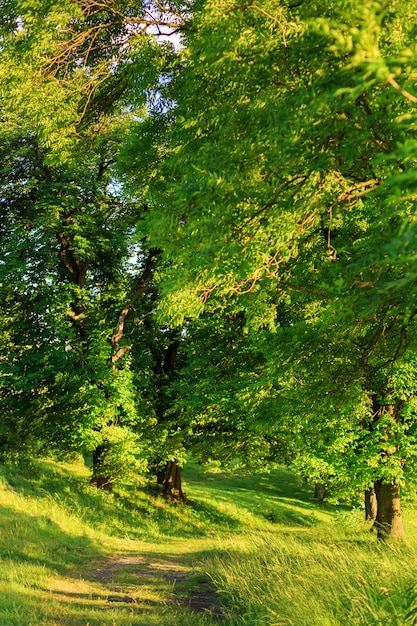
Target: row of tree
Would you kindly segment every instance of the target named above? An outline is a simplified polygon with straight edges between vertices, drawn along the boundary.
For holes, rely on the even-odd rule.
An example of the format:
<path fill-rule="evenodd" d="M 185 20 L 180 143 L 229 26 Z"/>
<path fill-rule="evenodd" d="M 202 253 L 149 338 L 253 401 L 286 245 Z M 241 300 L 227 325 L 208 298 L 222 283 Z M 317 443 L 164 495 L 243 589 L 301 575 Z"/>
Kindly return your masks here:
<path fill-rule="evenodd" d="M 2 112 L 0 178 L 1 244 L 1 406 L 0 444 L 4 455 L 81 449 L 93 451 L 93 483 L 106 488 L 130 466 L 136 471 L 153 471 L 164 489 L 181 497 L 180 471 L 187 452 L 255 470 L 274 462 L 290 463 L 309 479 L 336 493 L 377 495 L 376 527 L 380 538 L 401 536 L 400 487 L 406 483 L 411 491 L 416 477 L 416 317 L 415 212 L 416 2 L 331 2 L 265 0 L 260 3 L 223 1 L 155 2 L 5 0 L 2 5 L 0 92 Z"/>

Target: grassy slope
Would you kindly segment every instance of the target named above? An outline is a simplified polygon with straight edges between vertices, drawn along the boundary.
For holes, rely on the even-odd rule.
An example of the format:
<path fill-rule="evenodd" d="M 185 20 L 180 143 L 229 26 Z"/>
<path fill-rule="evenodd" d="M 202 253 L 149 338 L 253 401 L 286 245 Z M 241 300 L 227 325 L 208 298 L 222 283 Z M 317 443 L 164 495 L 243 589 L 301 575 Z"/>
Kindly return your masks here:
<path fill-rule="evenodd" d="M 176 507 L 132 489 L 110 496 L 88 486 L 88 472 L 82 463 L 68 464 L 39 462 L 21 473 L 2 468 L 0 485 L 0 626 L 208 626 L 219 622 L 214 615 L 194 612 L 184 606 L 181 597 L 190 596 L 192 586 L 211 579 L 220 592 L 225 608 L 224 624 L 320 626 L 402 625 L 410 600 L 406 595 L 417 579 L 417 521 L 411 508 L 404 513 L 408 537 L 404 545 L 377 546 L 374 537 L 361 519 L 361 512 L 313 502 L 310 490 L 299 484 L 289 472 L 282 470 L 258 477 L 230 477 L 223 474 L 204 473 L 191 466 L 186 473 L 186 491 L 193 501 L 193 507 Z"/>

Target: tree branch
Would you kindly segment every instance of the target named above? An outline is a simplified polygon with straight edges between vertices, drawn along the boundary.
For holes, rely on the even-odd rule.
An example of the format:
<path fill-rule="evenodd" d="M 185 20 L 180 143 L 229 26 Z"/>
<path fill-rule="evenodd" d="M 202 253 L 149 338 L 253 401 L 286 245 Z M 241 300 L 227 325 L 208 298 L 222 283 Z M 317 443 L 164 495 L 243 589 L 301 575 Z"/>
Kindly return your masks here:
<path fill-rule="evenodd" d="M 375 190 L 379 185 L 381 181 L 377 179 L 369 179 L 371 180 L 364 181 L 352 186 L 347 189 L 337 197 L 337 201 L 342 202 L 348 200 L 354 200 Z M 370 187 L 367 189 L 362 189 L 365 187 Z M 361 189 L 363 191 L 357 191 Z M 352 193 L 356 191 L 358 193 Z"/>
<path fill-rule="evenodd" d="M 417 97 L 412 94 L 401 87 L 395 80 L 392 76 L 391 76 L 387 78 L 387 82 L 395 89 L 400 92 L 403 96 L 413 103 L 417 103 Z"/>
<path fill-rule="evenodd" d="M 144 293 L 153 289 L 149 284 L 149 283 L 157 256 L 163 251 L 156 249 L 150 249 L 144 270 L 139 278 L 137 288 L 130 300 L 123 308 L 120 313 L 117 325 L 110 341 L 113 351 L 110 362 L 115 363 L 128 351 L 130 347 L 126 345 L 119 349 L 119 344 L 124 334 L 124 329 L 126 318 L 140 296 Z"/>

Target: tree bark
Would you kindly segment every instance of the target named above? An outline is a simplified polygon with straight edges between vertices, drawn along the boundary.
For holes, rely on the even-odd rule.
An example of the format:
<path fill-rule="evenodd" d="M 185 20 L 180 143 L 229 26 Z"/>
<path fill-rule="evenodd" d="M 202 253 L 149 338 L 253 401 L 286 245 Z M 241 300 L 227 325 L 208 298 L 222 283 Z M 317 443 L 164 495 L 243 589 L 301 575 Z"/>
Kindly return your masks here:
<path fill-rule="evenodd" d="M 365 517 L 366 521 L 370 521 L 375 522 L 376 520 L 378 507 L 378 503 L 375 491 L 373 487 L 368 490 L 365 490 L 364 500 L 365 502 Z"/>
<path fill-rule="evenodd" d="M 156 473 L 159 492 L 168 500 L 172 500 L 182 503 L 187 503 L 188 501 L 182 490 L 182 468 L 175 459 L 172 461 L 167 461 L 163 467 L 160 467 L 158 462 L 154 465 L 158 468 Z M 173 373 L 175 369 L 178 350 L 180 344 L 179 339 L 174 339 L 167 347 L 161 367 L 163 374 L 167 376 L 165 382 L 162 378 L 162 383 L 160 387 L 160 396 L 156 408 L 159 420 L 164 420 L 165 406 L 167 399 L 166 389 L 169 385 Z"/>
<path fill-rule="evenodd" d="M 325 485 L 320 483 L 316 483 L 315 486 L 314 498 L 318 500 L 322 501 L 325 499 L 326 493 L 326 489 Z"/>
<path fill-rule="evenodd" d="M 377 514 L 374 526 L 377 532 L 378 539 L 384 541 L 391 539 L 400 540 L 404 535 L 401 512 L 400 501 L 400 489 L 399 485 L 395 483 L 387 484 L 379 480 L 375 484 L 375 490 L 378 506 Z"/>
<path fill-rule="evenodd" d="M 163 495 L 166 499 L 173 500 L 184 503 L 188 501 L 182 490 L 182 467 L 175 461 L 168 461 L 164 467 L 157 472 L 157 483 Z"/>
<path fill-rule="evenodd" d="M 103 467 L 103 459 L 105 458 L 107 451 L 107 446 L 103 444 L 98 446 L 93 452 L 93 472 L 90 484 L 111 493 L 113 489 L 113 485 L 111 477 L 107 475 L 105 470 Z"/>

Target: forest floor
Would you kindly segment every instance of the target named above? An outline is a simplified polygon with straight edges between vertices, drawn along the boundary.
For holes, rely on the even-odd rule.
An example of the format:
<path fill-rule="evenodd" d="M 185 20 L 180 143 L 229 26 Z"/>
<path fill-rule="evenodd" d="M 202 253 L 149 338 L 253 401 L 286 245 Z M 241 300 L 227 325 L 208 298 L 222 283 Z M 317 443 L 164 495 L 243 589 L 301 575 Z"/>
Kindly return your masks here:
<path fill-rule="evenodd" d="M 414 506 L 411 502 L 404 508 L 407 539 L 403 544 L 378 545 L 360 508 L 314 502 L 312 489 L 283 468 L 258 476 L 227 475 L 216 470 L 204 471 L 190 464 L 185 472 L 185 489 L 192 503 L 188 506 L 172 505 L 131 485 L 107 494 L 88 486 L 88 470 L 81 460 L 69 464 L 43 460 L 22 469 L 0 468 L 0 626 L 346 626 L 401 626 L 417 624 L 417 523 Z"/>

